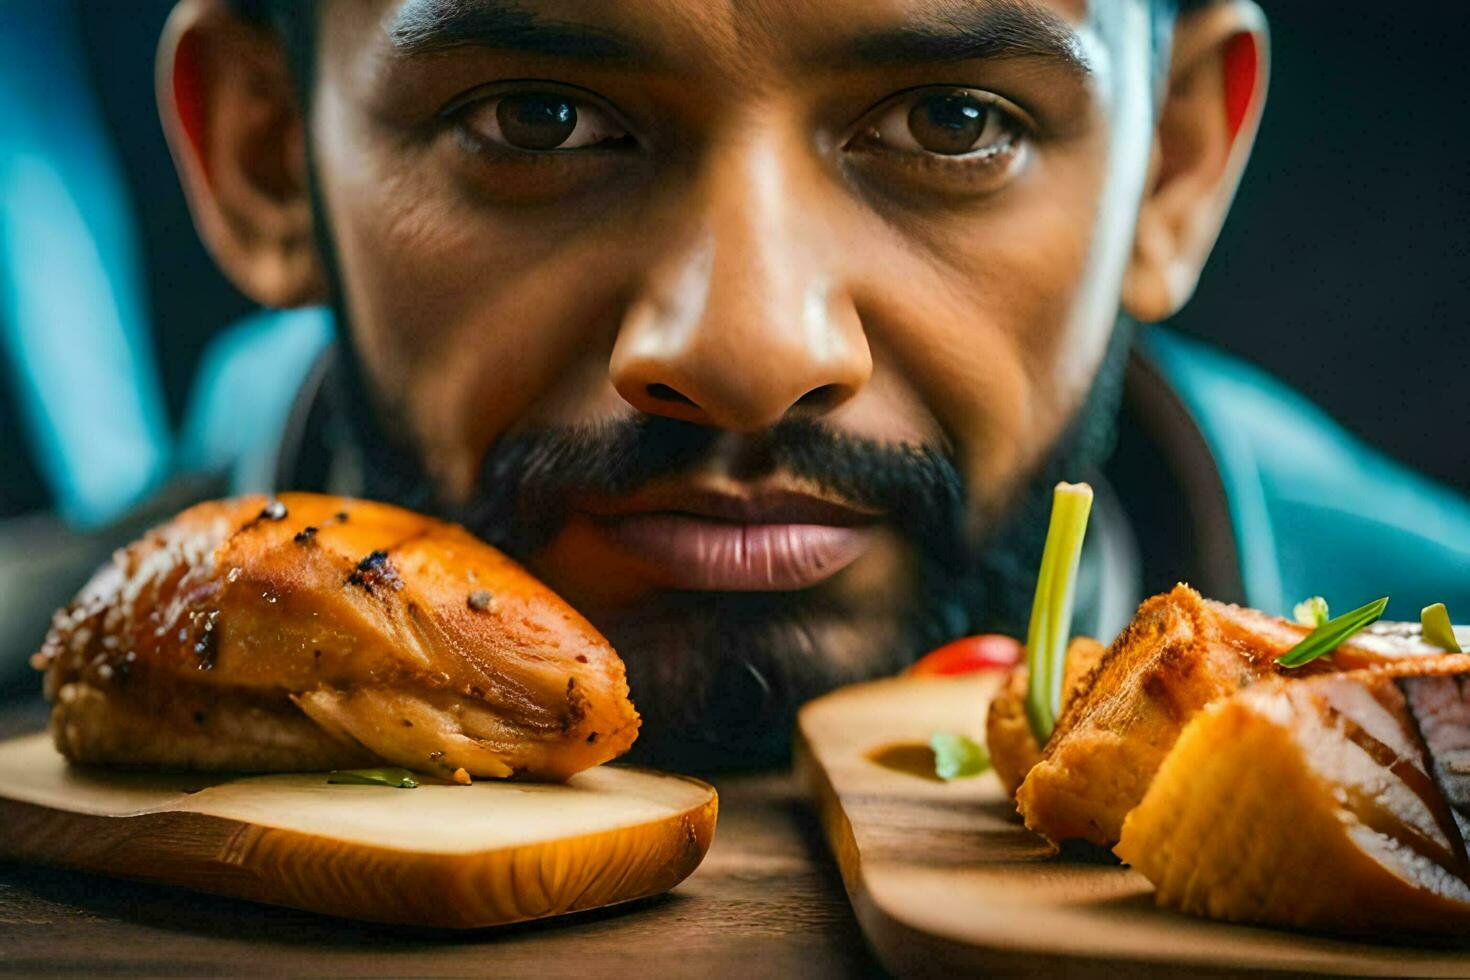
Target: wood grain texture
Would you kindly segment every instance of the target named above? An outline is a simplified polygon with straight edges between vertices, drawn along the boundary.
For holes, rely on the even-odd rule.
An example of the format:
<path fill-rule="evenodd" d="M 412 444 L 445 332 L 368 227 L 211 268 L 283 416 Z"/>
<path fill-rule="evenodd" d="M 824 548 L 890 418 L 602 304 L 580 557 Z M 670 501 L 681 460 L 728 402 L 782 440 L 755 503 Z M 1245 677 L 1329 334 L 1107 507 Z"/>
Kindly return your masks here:
<path fill-rule="evenodd" d="M 674 887 L 697 867 L 711 844 L 718 806 L 713 788 L 695 779 L 620 767 L 601 767 L 578 774 L 563 786 L 481 781 L 470 787 L 424 784 L 413 790 L 327 784 L 321 773 L 220 780 L 209 777 L 101 772 L 69 768 L 42 733 L 0 744 L 0 858 L 57 864 L 356 919 L 443 928 L 476 928 L 554 916 L 646 898 Z"/>
<path fill-rule="evenodd" d="M 820 978 L 883 975 L 864 942 L 807 802 L 787 773 L 707 775 L 720 794 L 719 828 L 705 862 L 674 890 L 639 902 L 487 930 L 441 930 L 373 924 L 58 867 L 0 861 L 0 977 L 89 976 L 527 977 L 584 980 L 589 977 L 787 977 Z M 0 706 L 0 738 L 23 734 L 44 726 L 47 706 L 37 698 Z"/>
<path fill-rule="evenodd" d="M 1100 851 L 1049 856 L 1046 845 L 1019 823 L 994 774 L 948 783 L 880 765 L 872 757 L 898 746 L 922 744 L 934 731 L 956 731 L 980 738 L 987 704 L 999 681 L 995 674 L 957 678 L 896 678 L 847 688 L 807 705 L 799 719 L 798 772 L 813 798 L 856 915 L 868 939 L 885 966 L 904 976 L 952 976 L 958 972 L 1099 973 L 1188 970 L 1192 975 L 1249 971 L 1397 976 L 1470 976 L 1470 941 L 1378 943 L 1226 924 L 1188 917 L 1155 907 L 1149 882 Z"/>

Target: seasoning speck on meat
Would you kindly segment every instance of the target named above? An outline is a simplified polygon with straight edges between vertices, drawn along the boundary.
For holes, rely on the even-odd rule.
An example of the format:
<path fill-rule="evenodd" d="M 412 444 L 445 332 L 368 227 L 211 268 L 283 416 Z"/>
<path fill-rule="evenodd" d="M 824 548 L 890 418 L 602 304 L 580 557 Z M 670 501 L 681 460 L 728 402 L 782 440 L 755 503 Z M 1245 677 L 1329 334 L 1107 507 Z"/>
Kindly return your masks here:
<path fill-rule="evenodd" d="M 483 589 L 478 589 L 469 594 L 467 602 L 469 608 L 475 611 L 485 611 L 489 609 L 493 600 L 491 593 L 487 590 Z"/>
<path fill-rule="evenodd" d="M 221 610 L 217 609 L 195 610 L 188 613 L 188 620 L 197 627 L 190 646 L 199 670 L 208 671 L 214 668 L 218 654 L 218 637 L 216 629 Z M 179 632 L 179 640 L 184 643 L 189 643 L 188 630 L 182 627 Z M 136 659 L 136 653 L 131 651 L 124 659 L 130 670 L 132 664 Z"/>
<path fill-rule="evenodd" d="M 212 628 L 207 628 L 198 641 L 194 644 L 193 651 L 198 660 L 198 670 L 208 671 L 214 669 L 218 648 L 217 636 Z"/>
<path fill-rule="evenodd" d="M 45 671 L 53 737 L 64 756 L 80 764 L 255 772 L 353 769 L 387 764 L 473 778 L 563 779 L 622 754 L 636 737 L 638 725 L 621 662 L 607 642 L 545 586 L 464 529 L 387 505 L 290 492 L 277 500 L 254 496 L 197 505 L 117 553 L 54 622 L 35 665 Z M 475 567 L 487 594 L 516 596 L 516 616 L 465 615 L 466 572 Z M 307 547 L 293 540 L 308 526 L 319 529 Z M 574 705 L 568 706 L 568 673 L 576 673 Z M 350 508 L 351 524 L 333 523 Z"/>
<path fill-rule="evenodd" d="M 396 591 L 400 590 L 405 586 L 398 573 L 389 560 L 386 550 L 375 550 L 360 560 L 348 580 L 349 584 L 359 586 L 372 593 L 375 587 L 381 585 Z"/>
<path fill-rule="evenodd" d="M 309 525 L 294 536 L 293 540 L 297 543 L 305 544 L 310 543 L 318 532 L 318 528 L 314 526 Z"/>

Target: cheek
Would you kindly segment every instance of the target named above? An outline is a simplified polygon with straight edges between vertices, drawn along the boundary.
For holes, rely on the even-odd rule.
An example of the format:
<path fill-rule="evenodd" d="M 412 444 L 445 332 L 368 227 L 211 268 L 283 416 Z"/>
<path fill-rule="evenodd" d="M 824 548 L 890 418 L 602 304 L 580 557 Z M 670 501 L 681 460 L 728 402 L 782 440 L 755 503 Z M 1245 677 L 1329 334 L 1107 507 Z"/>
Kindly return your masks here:
<path fill-rule="evenodd" d="M 889 249 L 857 278 L 863 283 L 860 303 L 873 340 L 921 392 L 954 444 L 977 508 L 988 518 L 1001 511 L 1056 438 L 1085 395 L 1113 325 L 1113 314 L 1080 316 L 1079 301 L 1093 291 L 1089 280 L 1103 168 L 1079 151 L 1075 159 L 1054 162 L 973 212 L 923 216 L 908 227 L 896 224 L 867 233 L 889 236 Z"/>
<path fill-rule="evenodd" d="M 357 350 L 392 423 L 404 428 L 443 493 L 455 500 L 471 491 L 484 450 L 513 423 L 525 420 L 536 402 L 556 397 L 558 389 L 580 378 L 580 413 L 596 412 L 600 395 L 618 404 L 604 370 L 631 264 L 614 230 L 592 242 L 581 230 L 598 222 L 578 215 L 501 214 L 463 198 L 436 159 L 444 147 L 408 153 L 381 149 L 383 142 L 327 124 L 323 131 L 338 133 L 319 149 L 341 274 L 344 299 Z M 602 371 L 588 372 L 585 364 L 600 360 Z"/>

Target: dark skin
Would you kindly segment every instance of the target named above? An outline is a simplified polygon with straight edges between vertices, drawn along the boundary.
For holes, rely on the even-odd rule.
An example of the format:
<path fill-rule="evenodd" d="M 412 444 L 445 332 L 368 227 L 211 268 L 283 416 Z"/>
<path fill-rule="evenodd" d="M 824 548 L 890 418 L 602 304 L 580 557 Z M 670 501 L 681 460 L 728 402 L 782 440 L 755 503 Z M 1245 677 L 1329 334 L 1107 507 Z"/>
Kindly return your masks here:
<path fill-rule="evenodd" d="M 1248 155 L 1264 93 L 1265 21 L 1253 3 L 1228 0 L 1185 14 L 1174 27 L 1172 68 L 1156 78 L 1147 4 L 1139 0 L 789 0 L 774 2 L 523 0 L 513 8 L 484 0 L 324 0 L 308 116 L 275 36 L 238 20 L 219 0 L 183 0 L 167 28 L 159 59 L 162 112 L 199 227 L 222 267 L 249 296 L 277 307 L 340 300 L 357 366 L 382 431 L 406 447 L 444 508 L 473 507 L 487 453 L 514 435 L 652 417 L 687 421 L 714 435 L 697 460 L 637 488 L 638 507 L 671 510 L 693 493 L 740 500 L 784 492 L 861 511 L 861 539 L 837 572 L 765 597 L 766 606 L 824 610 L 761 640 L 772 658 L 815 660 L 831 683 L 889 666 L 907 613 L 920 601 L 916 543 L 889 514 L 841 497 L 820 479 L 750 462 L 774 426 L 794 419 L 877 445 L 923 447 L 947 459 L 963 484 L 965 542 L 984 550 L 1086 402 L 1122 310 L 1141 322 L 1167 318 L 1190 297 Z M 635 668 L 640 645 L 659 650 L 721 593 L 617 543 L 605 523 L 628 499 L 591 492 L 572 496 L 554 535 L 524 557 L 538 575 L 606 630 Z M 305 145 L 309 143 L 330 243 L 315 236 Z M 690 671 L 671 669 L 646 697 L 690 697 Z M 662 640 L 620 636 L 630 622 L 662 621 Z M 714 659 L 717 649 L 647 655 Z M 1246 48 L 1252 69 L 1226 71 Z"/>

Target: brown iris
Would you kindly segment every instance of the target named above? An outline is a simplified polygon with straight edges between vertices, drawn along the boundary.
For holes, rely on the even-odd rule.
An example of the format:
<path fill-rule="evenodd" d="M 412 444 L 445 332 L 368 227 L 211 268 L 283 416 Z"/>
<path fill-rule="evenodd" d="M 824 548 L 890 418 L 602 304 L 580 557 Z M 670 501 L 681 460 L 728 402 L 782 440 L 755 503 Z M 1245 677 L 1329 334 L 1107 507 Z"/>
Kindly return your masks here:
<path fill-rule="evenodd" d="M 972 151 L 986 128 L 990 112 L 986 104 L 963 92 L 929 94 L 916 101 L 908 115 L 908 125 L 914 140 L 925 150 L 936 154 L 957 155 Z"/>
<path fill-rule="evenodd" d="M 506 96 L 500 99 L 496 108 L 497 120 L 505 142 L 520 149 L 540 151 L 553 150 L 565 143 L 575 130 L 578 122 L 577 110 L 569 99 L 552 93 L 528 93 Z"/>

